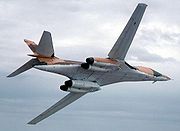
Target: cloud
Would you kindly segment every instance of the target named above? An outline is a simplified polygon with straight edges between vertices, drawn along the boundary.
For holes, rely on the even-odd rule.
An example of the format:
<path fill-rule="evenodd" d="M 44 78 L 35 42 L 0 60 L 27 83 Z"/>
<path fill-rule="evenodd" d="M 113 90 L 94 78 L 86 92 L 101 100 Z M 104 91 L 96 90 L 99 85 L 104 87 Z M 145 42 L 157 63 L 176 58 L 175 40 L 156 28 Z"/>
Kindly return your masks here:
<path fill-rule="evenodd" d="M 153 21 L 150 25 L 150 23 L 146 25 L 141 26 L 139 31 L 138 31 L 133 43 L 131 47 L 127 58 L 138 60 L 146 62 L 152 62 L 156 63 L 161 62 L 175 62 L 180 60 L 178 56 L 180 55 L 179 53 L 180 45 L 179 46 L 180 38 L 180 29 L 178 26 L 174 26 L 166 27 L 166 25 L 162 23 L 153 23 Z"/>
<path fill-rule="evenodd" d="M 20 1 L 12 2 L 8 1 L 8 2 L 1 1 L 2 8 L 1 9 L 1 25 L 0 23 L 1 30 L 0 35 L 3 36 L 0 41 L 4 44 L 1 44 L 0 48 L 3 58 L 3 66 L 7 66 L 6 58 L 12 64 L 14 57 L 18 59 L 21 57 L 21 62 L 26 61 L 23 58 L 26 51 L 29 52 L 28 48 L 23 45 L 23 39 L 26 38 L 31 39 L 38 43 L 38 42 L 43 30 L 47 30 L 51 31 L 54 39 L 54 45 L 63 48 L 63 46 L 70 48 L 77 48 L 73 46 L 78 46 L 77 53 L 82 51 L 81 46 L 87 46 L 87 48 L 93 48 L 94 45 L 99 46 L 95 49 L 97 50 L 93 49 L 94 54 L 91 55 L 95 56 L 98 55 L 106 57 L 113 44 L 114 44 L 117 38 L 130 16 L 132 11 L 138 3 L 135 1 L 131 2 L 131 4 L 127 4 L 127 2 L 114 0 L 110 2 L 111 1 L 104 1 L 103 5 L 101 0 L 97 0 L 95 4 L 94 1 L 77 1 L 79 2 L 73 0 L 69 1 L 61 0 L 61 2 L 56 1 L 52 2 L 47 0 L 43 2 L 34 1 L 30 2 L 24 1 L 18 0 Z M 162 12 L 160 12 L 160 8 L 165 8 L 164 6 L 172 5 L 172 2 L 167 5 L 166 1 L 161 7 L 162 1 L 154 1 L 146 3 L 150 6 L 148 6 L 147 11 L 143 20 L 142 24 L 143 26 L 141 32 L 139 30 L 138 33 L 141 34 L 140 41 L 138 46 L 148 44 L 150 47 L 157 46 L 159 42 L 155 35 L 161 34 L 161 38 L 165 40 L 169 43 L 174 41 L 174 37 L 178 38 L 177 34 L 162 34 L 162 32 L 156 29 L 147 29 L 144 27 L 149 27 L 149 23 L 158 21 L 156 19 L 157 14 L 162 17 Z M 72 54 L 67 51 L 63 53 L 68 55 L 66 56 L 71 58 Z M 16 55 L 12 58 L 11 53 L 16 50 Z M 138 39 L 134 39 L 133 45 L 137 43 Z M 103 50 L 100 55 L 99 50 Z M 157 54 L 161 57 L 162 57 L 162 54 Z M 155 12 L 159 10 L 159 14 Z M 167 25 L 169 25 L 169 21 L 167 21 Z M 125 8 L 118 8 L 122 6 Z M 177 12 L 174 9 L 173 12 Z M 178 13 L 172 13 L 175 15 Z M 155 52 L 149 52 L 153 54 Z M 168 57 L 174 57 L 173 55 Z M 133 50 L 134 47 L 130 48 Z M 28 4 L 28 6 L 23 6 Z M 59 51 L 56 49 L 57 53 Z M 178 23 L 175 24 L 178 26 Z M 81 56 L 79 53 L 79 57 Z"/>
<path fill-rule="evenodd" d="M 135 49 L 131 51 L 130 55 L 128 55 L 127 60 L 130 60 L 142 62 L 150 62 L 157 63 L 172 62 L 177 62 L 175 61 L 177 60 L 172 57 L 170 57 L 164 58 L 159 55 L 151 53 L 147 50 L 144 48 L 135 48 Z"/>

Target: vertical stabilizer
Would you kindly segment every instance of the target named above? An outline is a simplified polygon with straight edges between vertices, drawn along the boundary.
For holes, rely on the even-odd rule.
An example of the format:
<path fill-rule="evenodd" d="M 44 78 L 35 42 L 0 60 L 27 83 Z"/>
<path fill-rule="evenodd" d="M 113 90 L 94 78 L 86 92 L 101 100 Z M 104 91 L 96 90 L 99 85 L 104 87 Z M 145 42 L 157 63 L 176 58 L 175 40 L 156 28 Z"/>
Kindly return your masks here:
<path fill-rule="evenodd" d="M 53 44 L 52 40 L 51 33 L 47 31 L 44 31 L 42 35 L 38 45 L 33 42 L 34 41 L 26 40 L 26 39 L 24 40 L 26 44 L 27 44 L 34 54 L 46 57 L 54 57 L 54 51 Z"/>
<path fill-rule="evenodd" d="M 54 51 L 53 44 L 52 40 L 51 33 L 47 31 L 44 31 L 39 43 L 37 47 L 36 48 L 36 53 L 40 54 L 41 55 L 49 57 L 53 57 L 54 55 Z"/>

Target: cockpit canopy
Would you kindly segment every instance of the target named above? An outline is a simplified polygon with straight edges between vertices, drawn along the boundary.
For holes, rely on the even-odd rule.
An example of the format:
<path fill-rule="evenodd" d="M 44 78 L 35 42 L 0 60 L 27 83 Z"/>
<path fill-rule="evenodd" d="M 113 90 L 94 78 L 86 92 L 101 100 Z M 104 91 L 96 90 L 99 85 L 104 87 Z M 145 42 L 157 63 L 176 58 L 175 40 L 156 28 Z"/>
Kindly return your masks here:
<path fill-rule="evenodd" d="M 158 77 L 161 76 L 162 76 L 162 74 L 152 69 L 154 76 Z"/>

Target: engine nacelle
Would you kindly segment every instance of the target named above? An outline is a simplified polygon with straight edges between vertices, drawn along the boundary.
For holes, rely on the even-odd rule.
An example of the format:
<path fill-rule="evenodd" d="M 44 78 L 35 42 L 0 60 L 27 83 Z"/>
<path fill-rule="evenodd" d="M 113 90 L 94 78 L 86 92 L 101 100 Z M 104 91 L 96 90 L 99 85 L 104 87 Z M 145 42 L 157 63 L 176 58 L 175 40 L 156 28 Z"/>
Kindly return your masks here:
<path fill-rule="evenodd" d="M 92 57 L 90 57 L 86 59 L 86 62 L 91 65 L 94 63 L 95 59 Z"/>
<path fill-rule="evenodd" d="M 112 71 L 113 68 L 105 68 L 92 65 L 94 66 L 91 66 L 90 64 L 89 69 L 89 70 L 94 71 L 104 72 L 108 72 Z"/>
<path fill-rule="evenodd" d="M 102 67 L 110 68 L 117 67 L 117 65 L 109 63 L 98 62 L 94 62 L 93 65 L 93 66 Z"/>
<path fill-rule="evenodd" d="M 62 85 L 61 84 L 60 89 L 64 91 L 68 91 L 68 87 L 66 85 Z"/>
<path fill-rule="evenodd" d="M 119 67 L 116 65 L 105 63 L 99 62 L 95 62 L 93 63 L 95 64 L 91 65 L 87 63 L 82 63 L 81 66 L 83 69 L 91 70 L 92 71 L 107 72 L 118 69 Z"/>
<path fill-rule="evenodd" d="M 89 69 L 93 71 L 108 71 L 113 69 L 113 70 L 118 68 L 118 62 L 116 61 L 104 58 L 96 58 L 90 57 L 86 59 L 86 63 L 82 63 L 81 66 L 83 69 Z"/>
<path fill-rule="evenodd" d="M 60 89 L 64 91 L 75 92 L 94 92 L 100 90 L 100 86 L 95 82 L 86 81 L 78 80 L 67 80 L 69 81 L 65 81 L 64 85 L 60 86 Z"/>
<path fill-rule="evenodd" d="M 91 64 L 86 63 L 82 63 L 81 66 L 83 69 L 89 69 L 90 65 Z"/>

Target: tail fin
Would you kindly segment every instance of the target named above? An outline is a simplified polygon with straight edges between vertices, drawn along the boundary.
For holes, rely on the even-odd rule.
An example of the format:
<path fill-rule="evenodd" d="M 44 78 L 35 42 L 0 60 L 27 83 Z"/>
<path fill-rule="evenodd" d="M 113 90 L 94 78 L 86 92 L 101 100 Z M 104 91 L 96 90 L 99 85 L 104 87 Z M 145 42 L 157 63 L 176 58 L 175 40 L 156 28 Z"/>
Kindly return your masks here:
<path fill-rule="evenodd" d="M 32 41 L 28 40 L 24 40 L 26 43 L 30 48 L 33 52 L 35 54 L 40 56 L 49 57 L 54 57 L 54 51 L 53 44 L 52 40 L 51 33 L 47 31 L 44 31 L 41 38 L 39 43 L 38 45 L 36 44 Z"/>
<path fill-rule="evenodd" d="M 47 63 L 41 61 L 41 62 L 39 61 L 38 57 L 48 57 L 49 58 L 50 56 L 50 59 L 54 57 L 54 52 L 52 40 L 51 34 L 50 32 L 44 31 L 42 36 L 38 45 L 36 44 L 32 41 L 28 40 L 24 40 L 26 44 L 27 44 L 34 54 L 29 56 L 33 56 L 37 57 L 37 58 L 33 59 L 30 60 L 15 71 L 6 77 L 13 77 L 21 73 L 30 69 L 36 65 L 40 65 L 45 64 Z"/>
<path fill-rule="evenodd" d="M 36 48 L 36 52 L 41 55 L 49 57 L 53 57 L 54 56 L 54 52 L 52 40 L 51 33 L 46 31 L 44 31 L 39 43 L 39 44 Z"/>

